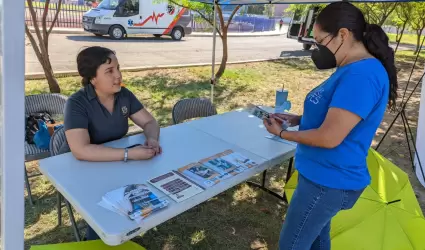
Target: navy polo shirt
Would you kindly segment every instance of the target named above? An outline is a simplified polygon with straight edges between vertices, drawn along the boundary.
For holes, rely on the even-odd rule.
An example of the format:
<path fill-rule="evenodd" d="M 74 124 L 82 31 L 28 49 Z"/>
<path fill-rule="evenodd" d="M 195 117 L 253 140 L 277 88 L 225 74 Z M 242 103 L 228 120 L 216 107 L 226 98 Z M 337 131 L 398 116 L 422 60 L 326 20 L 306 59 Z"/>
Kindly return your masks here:
<path fill-rule="evenodd" d="M 116 93 L 113 112 L 111 113 L 103 106 L 97 97 L 95 90 L 91 83 L 72 95 L 68 99 L 65 106 L 64 117 L 64 126 L 65 130 L 76 129 L 87 129 L 90 137 L 90 144 L 100 144 L 119 139 L 125 136 L 128 131 L 128 118 L 135 113 L 144 108 L 141 102 L 137 99 L 133 93 L 124 87 L 121 88 L 120 92 Z"/>

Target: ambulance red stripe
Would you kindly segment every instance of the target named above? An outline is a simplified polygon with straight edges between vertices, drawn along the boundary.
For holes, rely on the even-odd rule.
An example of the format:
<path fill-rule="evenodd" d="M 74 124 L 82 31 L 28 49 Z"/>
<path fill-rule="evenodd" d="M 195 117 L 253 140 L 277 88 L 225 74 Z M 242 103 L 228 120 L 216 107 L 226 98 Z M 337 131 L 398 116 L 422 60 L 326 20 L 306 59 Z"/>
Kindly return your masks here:
<path fill-rule="evenodd" d="M 182 8 L 178 14 L 174 19 L 169 26 L 163 33 L 165 35 L 170 33 L 170 32 L 174 27 L 178 21 L 184 13 L 186 10 L 186 8 Z"/>

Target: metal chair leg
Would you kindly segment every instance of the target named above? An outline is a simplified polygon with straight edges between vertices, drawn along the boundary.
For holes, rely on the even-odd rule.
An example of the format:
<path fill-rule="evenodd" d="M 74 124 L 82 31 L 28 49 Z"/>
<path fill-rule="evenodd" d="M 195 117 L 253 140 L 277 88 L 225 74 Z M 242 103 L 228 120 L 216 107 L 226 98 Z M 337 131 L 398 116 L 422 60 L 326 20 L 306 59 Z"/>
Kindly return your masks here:
<path fill-rule="evenodd" d="M 25 185 L 27 190 L 29 201 L 31 205 L 35 205 L 34 204 L 31 191 L 30 185 L 28 177 L 28 175 L 25 163 L 24 162 L 25 181 Z"/>
<path fill-rule="evenodd" d="M 58 221 L 58 225 L 59 227 L 62 223 L 62 196 L 60 192 L 59 191 L 55 191 L 57 192 L 57 205 Z"/>
<path fill-rule="evenodd" d="M 81 241 L 79 230 L 73 214 L 72 208 L 69 202 L 65 199 L 64 199 L 71 222 L 75 237 L 77 242 Z"/>

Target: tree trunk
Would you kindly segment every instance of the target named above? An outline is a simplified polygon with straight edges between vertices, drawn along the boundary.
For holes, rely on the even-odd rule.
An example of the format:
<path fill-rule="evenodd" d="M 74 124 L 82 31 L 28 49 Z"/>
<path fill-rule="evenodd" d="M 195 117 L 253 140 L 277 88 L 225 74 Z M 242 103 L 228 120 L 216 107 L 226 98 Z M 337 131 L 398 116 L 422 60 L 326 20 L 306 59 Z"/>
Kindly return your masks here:
<path fill-rule="evenodd" d="M 403 38 L 404 31 L 406 27 L 408 20 L 406 20 L 403 24 L 402 28 L 399 34 L 397 34 L 396 43 L 397 41 L 396 49 L 395 47 L 394 53 L 396 53 L 401 42 L 402 36 Z"/>
<path fill-rule="evenodd" d="M 215 73 L 215 77 L 217 80 L 221 78 L 225 71 L 227 63 L 228 57 L 228 53 L 227 34 L 227 28 L 224 28 L 222 34 L 223 35 L 221 41 L 222 39 L 222 43 L 223 49 L 222 58 L 220 66 L 216 74 Z"/>
<path fill-rule="evenodd" d="M 417 43 L 416 48 L 414 54 L 415 56 L 418 52 L 419 54 L 421 42 L 421 35 L 423 31 L 423 29 L 415 31 L 417 32 Z"/>
<path fill-rule="evenodd" d="M 396 28 L 396 42 L 399 42 L 400 38 L 399 39 L 400 34 L 400 30 L 398 26 Z"/>
<path fill-rule="evenodd" d="M 45 70 L 45 75 L 48 82 L 50 92 L 53 93 L 60 93 L 61 91 L 61 90 L 55 77 L 52 70 L 48 71 Z"/>
<path fill-rule="evenodd" d="M 224 22 L 224 20 L 222 11 L 220 7 L 217 8 L 217 9 L 219 16 L 220 24 L 222 32 L 221 40 L 222 40 L 223 51 L 221 63 L 219 69 L 215 75 L 215 80 L 219 80 L 224 73 L 224 72 L 226 68 L 228 57 L 228 45 L 227 40 L 228 36 L 228 28 L 233 18 L 239 9 L 240 9 L 241 5 L 237 5 L 229 17 L 229 18 L 226 25 Z"/>
<path fill-rule="evenodd" d="M 49 35 L 58 17 L 59 12 L 61 4 L 63 0 L 59 0 L 57 11 L 55 14 L 54 20 L 51 25 L 50 29 L 47 29 L 46 19 L 48 11 L 48 5 L 50 0 L 46 1 L 46 3 L 42 18 L 42 30 L 40 30 L 37 21 L 37 15 L 34 9 L 33 4 L 33 0 L 27 0 L 28 6 L 31 16 L 32 22 L 34 25 L 34 31 L 38 41 L 38 44 L 33 34 L 29 30 L 28 26 L 26 24 L 25 27 L 26 35 L 30 41 L 34 51 L 42 67 L 46 77 L 49 87 L 50 93 L 60 93 L 60 88 L 57 81 L 54 76 L 53 70 L 50 62 L 48 50 L 48 43 Z"/>
<path fill-rule="evenodd" d="M 380 21 L 379 21 L 378 25 L 382 27 L 382 26 L 385 22 L 388 17 L 389 16 L 386 15 L 382 16 Z"/>
<path fill-rule="evenodd" d="M 43 67 L 44 72 L 48 83 L 50 92 L 53 93 L 60 93 L 61 91 L 61 90 L 57 81 L 54 75 L 52 67 L 49 59 L 47 54 L 47 58 L 44 58 L 45 64 Z"/>

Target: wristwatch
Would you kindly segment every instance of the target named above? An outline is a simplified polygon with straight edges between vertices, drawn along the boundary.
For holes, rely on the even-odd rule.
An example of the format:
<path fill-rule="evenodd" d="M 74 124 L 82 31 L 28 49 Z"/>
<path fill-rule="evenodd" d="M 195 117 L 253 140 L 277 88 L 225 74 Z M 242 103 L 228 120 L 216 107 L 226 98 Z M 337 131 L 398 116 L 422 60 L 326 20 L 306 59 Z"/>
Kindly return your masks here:
<path fill-rule="evenodd" d="M 128 147 L 126 147 L 124 153 L 124 162 L 127 162 L 128 158 Z"/>

